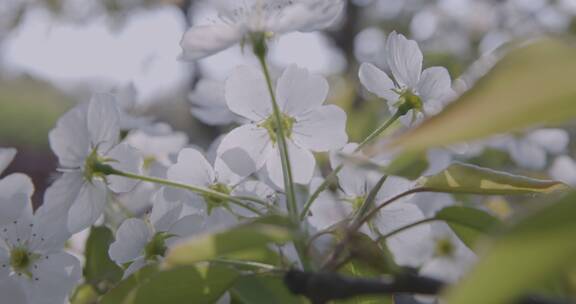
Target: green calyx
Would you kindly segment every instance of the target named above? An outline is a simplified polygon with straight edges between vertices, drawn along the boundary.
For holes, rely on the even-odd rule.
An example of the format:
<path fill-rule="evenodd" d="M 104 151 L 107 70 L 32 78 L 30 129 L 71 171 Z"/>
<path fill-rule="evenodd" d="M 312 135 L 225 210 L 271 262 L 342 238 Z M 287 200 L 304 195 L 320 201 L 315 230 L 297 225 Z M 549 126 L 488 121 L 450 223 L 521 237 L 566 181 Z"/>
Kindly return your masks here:
<path fill-rule="evenodd" d="M 442 238 L 444 239 L 440 239 L 436 240 L 435 249 L 435 255 L 439 257 L 449 257 L 453 256 L 455 251 L 455 247 L 451 240 L 447 238 Z"/>
<path fill-rule="evenodd" d="M 248 38 L 252 44 L 253 52 L 256 56 L 260 58 L 264 58 L 268 52 L 267 41 L 269 39 L 273 36 L 273 33 L 269 32 L 253 32 L 248 35 Z"/>
<path fill-rule="evenodd" d="M 406 114 L 411 110 L 422 111 L 423 107 L 422 101 L 420 97 L 412 92 L 412 91 L 408 89 L 402 92 L 398 101 L 396 105 L 398 108 L 398 113 L 402 116 Z"/>
<path fill-rule="evenodd" d="M 205 201 L 206 201 L 208 208 L 209 215 L 214 208 L 226 205 L 227 201 L 226 199 L 212 196 L 212 195 L 207 194 L 203 196 Z M 228 195 L 232 192 L 231 188 L 224 184 L 220 183 L 216 183 L 209 186 L 207 187 L 212 191 Z"/>
<path fill-rule="evenodd" d="M 165 232 L 157 232 L 153 237 L 151 241 L 146 244 L 145 249 L 145 260 L 155 260 L 159 257 L 163 257 L 167 251 L 167 247 L 165 243 L 167 239 L 174 236 Z"/>
<path fill-rule="evenodd" d="M 102 158 L 97 152 L 97 148 L 94 148 L 90 155 L 86 158 L 84 166 L 84 176 L 87 181 L 92 181 L 94 178 L 99 177 L 103 178 L 108 175 L 115 174 L 116 170 L 106 163 L 112 161 L 111 159 Z"/>
<path fill-rule="evenodd" d="M 10 253 L 10 266 L 13 268 L 15 272 L 19 273 L 23 273 L 31 277 L 31 274 L 29 268 L 32 264 L 38 257 L 38 256 L 29 252 L 25 248 L 17 247 L 12 249 Z"/>
<path fill-rule="evenodd" d="M 273 144 L 277 142 L 277 130 L 278 130 L 275 118 L 272 114 L 271 116 L 267 118 L 264 122 L 262 122 L 259 126 L 266 129 L 270 138 Z M 285 114 L 281 113 L 281 117 L 280 122 L 282 125 L 283 134 L 285 138 L 290 138 L 294 124 L 296 121 L 295 119 Z"/>

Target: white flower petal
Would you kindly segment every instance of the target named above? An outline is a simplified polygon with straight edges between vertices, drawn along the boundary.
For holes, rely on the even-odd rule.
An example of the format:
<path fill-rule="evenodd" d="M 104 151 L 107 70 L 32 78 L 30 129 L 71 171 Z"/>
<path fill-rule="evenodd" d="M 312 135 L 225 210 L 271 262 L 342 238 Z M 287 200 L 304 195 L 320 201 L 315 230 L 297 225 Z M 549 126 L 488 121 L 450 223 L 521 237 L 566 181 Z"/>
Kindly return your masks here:
<path fill-rule="evenodd" d="M 199 234 L 204 231 L 204 218 L 197 214 L 188 215 L 183 217 L 177 221 L 172 225 L 168 231 L 173 234 L 179 237 L 184 238 L 194 235 Z"/>
<path fill-rule="evenodd" d="M 71 172 L 66 172 L 49 187 L 48 188 L 45 193 L 43 206 L 46 206 L 50 208 L 54 208 L 57 206 L 63 206 L 67 209 L 73 204 L 77 197 L 79 192 L 83 185 L 85 180 L 81 172 L 77 171 L 73 171 Z"/>
<path fill-rule="evenodd" d="M 183 50 L 182 59 L 187 60 L 196 60 L 214 54 L 227 48 L 237 43 L 241 40 L 243 33 L 239 28 L 227 25 L 228 24 L 212 24 L 210 25 L 194 26 L 187 30 L 180 43 Z"/>
<path fill-rule="evenodd" d="M 60 253 L 52 254 L 45 258 L 41 259 L 36 263 L 37 269 L 32 270 L 32 275 L 39 280 L 31 281 L 30 287 L 28 291 L 30 303 L 63 303 L 76 284 L 80 281 L 82 274 L 82 268 L 79 260 L 70 254 L 61 251 Z"/>
<path fill-rule="evenodd" d="M 277 33 L 283 33 L 293 31 L 303 31 L 307 32 L 320 30 L 329 26 L 336 20 L 344 6 L 343 0 L 306 0 L 296 2 L 283 8 L 281 13 L 277 16 L 273 16 L 269 21 L 267 30 Z"/>
<path fill-rule="evenodd" d="M 57 155 L 60 165 L 66 168 L 77 168 L 83 166 L 85 158 L 90 152 L 90 137 L 87 126 L 87 104 L 81 104 L 66 112 L 58 121 L 55 128 L 50 131 L 49 136 L 50 146 L 53 152 Z"/>
<path fill-rule="evenodd" d="M 299 116 L 293 127 L 292 134 L 293 140 L 299 145 L 316 152 L 324 152 L 340 148 L 346 144 L 348 140 L 346 129 L 346 113 L 340 108 L 334 105 L 323 106 Z"/>
<path fill-rule="evenodd" d="M 526 139 L 537 144 L 543 148 L 550 153 L 557 154 L 561 153 L 566 150 L 570 139 L 567 131 L 562 129 L 541 129 L 530 132 L 526 137 Z"/>
<path fill-rule="evenodd" d="M 248 176 L 261 168 L 264 164 L 266 160 L 274 151 L 268 132 L 264 129 L 254 124 L 247 124 L 236 128 L 227 134 L 222 140 L 217 152 L 218 155 L 233 172 L 241 176 Z"/>
<path fill-rule="evenodd" d="M 559 180 L 568 184 L 572 186 L 576 186 L 576 162 L 571 158 L 567 156 L 561 156 L 556 158 L 550 170 L 550 175 L 555 179 Z"/>
<path fill-rule="evenodd" d="M 114 168 L 124 172 L 139 174 L 141 170 L 140 169 L 142 165 L 142 160 L 137 150 L 136 150 L 125 143 L 122 143 L 113 147 L 105 157 L 115 160 L 109 164 Z M 113 175 L 108 175 L 107 179 L 109 183 L 109 188 L 113 191 L 119 193 L 131 191 L 136 185 L 138 181 L 124 177 Z"/>
<path fill-rule="evenodd" d="M 432 67 L 423 71 L 419 82 L 417 86 L 417 91 L 420 96 L 423 100 L 423 102 L 432 101 L 437 101 L 441 102 L 445 100 L 447 96 L 451 93 L 451 79 L 447 69 L 443 67 Z"/>
<path fill-rule="evenodd" d="M 169 202 L 164 199 L 162 190 L 155 194 L 154 203 L 151 213 L 150 217 L 150 221 L 153 225 L 156 231 L 161 232 L 168 231 L 173 224 L 177 221 L 180 216 L 182 212 L 182 203 L 178 202 Z"/>
<path fill-rule="evenodd" d="M 431 237 L 429 225 L 424 224 L 413 228 L 409 229 L 390 237 L 386 240 L 388 247 L 394 255 L 395 260 L 399 265 L 417 267 L 421 265 L 428 257 L 427 250 L 423 250 L 422 246 L 427 244 Z M 376 218 L 375 223 L 380 233 L 385 234 L 399 228 L 418 221 L 424 219 L 424 215 L 417 206 L 407 203 L 402 203 L 396 202 L 383 208 Z"/>
<path fill-rule="evenodd" d="M 95 180 L 91 183 L 85 183 L 80 190 L 76 199 L 69 210 L 68 217 L 68 228 L 71 233 L 76 233 L 92 225 L 101 215 L 107 203 L 107 191 L 105 186 L 101 181 Z"/>
<path fill-rule="evenodd" d="M 135 218 L 131 218 L 126 220 L 121 224 L 116 233 L 116 240 L 110 245 L 109 252 L 110 258 L 120 265 L 134 260 L 142 255 L 145 247 L 152 237 L 152 234 L 149 227 L 143 220 Z"/>
<path fill-rule="evenodd" d="M 3 172 L 13 160 L 17 152 L 17 150 L 13 148 L 0 148 L 0 174 L 4 173 Z"/>
<path fill-rule="evenodd" d="M 204 123 L 210 125 L 224 125 L 232 123 L 239 119 L 236 115 L 229 110 L 226 101 L 224 84 L 219 82 L 202 79 L 197 84 L 194 90 L 189 95 L 189 99 L 192 103 L 192 107 L 191 111 L 192 115 Z"/>
<path fill-rule="evenodd" d="M 279 107 L 283 113 L 295 118 L 322 105 L 328 94 L 329 86 L 326 80 L 322 76 L 311 74 L 306 68 L 300 68 L 295 65 L 290 65 L 283 73 L 277 83 L 276 96 Z"/>
<path fill-rule="evenodd" d="M 385 99 L 388 103 L 392 103 L 396 102 L 399 97 L 393 90 L 395 86 L 393 82 L 387 74 L 372 64 L 370 63 L 363 63 L 360 68 L 359 73 L 359 78 L 363 86 L 370 92 L 376 95 L 381 98 Z"/>
<path fill-rule="evenodd" d="M 423 55 L 416 42 L 412 40 L 408 40 L 405 36 L 392 31 L 387 40 L 386 47 L 387 55 L 386 53 L 387 62 L 396 80 L 400 85 L 412 88 L 416 88 L 419 81 L 422 68 Z"/>
<path fill-rule="evenodd" d="M 186 148 L 179 153 L 177 162 L 168 169 L 167 176 L 169 179 L 174 181 L 199 186 L 206 187 L 212 184 L 215 179 L 215 174 L 211 165 L 202 154 L 198 150 L 191 148 Z"/>
<path fill-rule="evenodd" d="M 308 150 L 300 147 L 290 140 L 287 140 L 288 151 L 294 183 L 301 184 L 308 184 L 312 178 L 315 168 L 315 159 L 313 154 Z M 279 150 L 277 148 L 266 163 L 266 168 L 271 181 L 277 186 L 283 189 L 284 183 L 281 161 Z"/>
<path fill-rule="evenodd" d="M 520 166 L 528 169 L 539 170 L 545 167 L 546 163 L 546 150 L 540 146 L 532 142 L 525 140 L 519 139 L 521 140 L 512 140 L 509 144 L 509 149 L 510 155 L 515 162 Z"/>
<path fill-rule="evenodd" d="M 35 188 L 29 177 L 23 174 L 15 173 L 17 174 L 12 174 L 0 180 L 0 226 L 7 224 L 12 221 L 18 219 L 26 208 L 30 206 L 31 202 L 31 197 Z"/>
<path fill-rule="evenodd" d="M 12 279 L 7 279 L 1 280 L 0 278 L 0 293 L 2 296 L 2 300 L 4 303 L 17 304 L 33 304 L 28 299 L 26 287 L 21 284 L 16 280 Z"/>
<path fill-rule="evenodd" d="M 63 248 L 67 240 L 70 238 L 71 234 L 67 227 L 68 207 L 64 204 L 50 206 L 46 205 L 41 205 L 34 213 L 32 232 L 33 237 L 29 244 L 30 249 L 35 251 L 54 252 Z"/>
<path fill-rule="evenodd" d="M 117 104 L 113 96 L 109 94 L 94 94 L 88 106 L 87 121 L 87 125 L 90 136 L 90 140 L 91 144 L 98 147 L 100 151 L 108 151 L 119 142 L 120 132 L 119 118 L 120 116 Z"/>
<path fill-rule="evenodd" d="M 138 257 L 136 260 L 132 261 L 128 267 L 124 272 L 123 276 L 123 280 L 127 278 L 139 270 L 146 266 L 146 261 L 145 257 L 141 256 L 143 257 Z"/>
<path fill-rule="evenodd" d="M 269 117 L 272 112 L 272 107 L 270 95 L 264 76 L 260 71 L 252 67 L 246 66 L 240 66 L 235 69 L 232 74 L 227 80 L 225 86 L 225 93 L 227 104 L 231 111 L 239 115 L 254 121 L 261 121 Z"/>

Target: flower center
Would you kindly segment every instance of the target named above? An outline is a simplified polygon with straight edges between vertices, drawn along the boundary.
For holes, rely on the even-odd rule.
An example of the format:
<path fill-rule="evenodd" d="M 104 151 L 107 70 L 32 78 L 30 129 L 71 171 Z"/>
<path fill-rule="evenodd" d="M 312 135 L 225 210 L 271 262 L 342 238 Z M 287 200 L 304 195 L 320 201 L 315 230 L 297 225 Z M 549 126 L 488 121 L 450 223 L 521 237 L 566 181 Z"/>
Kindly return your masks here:
<path fill-rule="evenodd" d="M 19 274 L 25 274 L 30 277 L 32 277 L 32 273 L 28 270 L 32 264 L 39 256 L 35 254 L 31 253 L 26 249 L 21 247 L 16 247 L 11 250 L 10 255 L 10 265 L 14 271 Z"/>
<path fill-rule="evenodd" d="M 204 199 L 207 203 L 208 207 L 208 213 L 210 214 L 213 209 L 217 207 L 224 206 L 227 201 L 227 200 L 223 198 L 219 198 L 208 195 L 204 195 Z M 222 194 L 228 195 L 231 193 L 231 189 L 227 185 L 220 183 L 216 183 L 209 186 L 208 187 L 209 189 Z"/>
<path fill-rule="evenodd" d="M 455 247 L 451 240 L 447 238 L 442 238 L 444 239 L 440 239 L 436 240 L 435 248 L 435 252 L 436 256 L 441 257 L 452 257 L 455 251 Z"/>
<path fill-rule="evenodd" d="M 85 160 L 84 168 L 83 169 L 84 177 L 87 181 L 91 181 L 95 178 L 103 178 L 107 175 L 113 174 L 114 170 L 111 166 L 107 165 L 106 162 L 110 162 L 112 159 L 106 159 L 98 155 L 96 147 Z"/>
<path fill-rule="evenodd" d="M 352 205 L 354 210 L 358 210 L 362 205 L 366 197 L 360 196 L 351 200 Z"/>
<path fill-rule="evenodd" d="M 273 115 L 269 116 L 264 122 L 262 122 L 259 126 L 266 129 L 270 138 L 272 143 L 276 143 L 277 139 L 277 134 L 278 130 L 277 126 L 276 121 Z M 283 136 L 286 138 L 290 138 L 294 124 L 296 121 L 296 119 L 282 113 L 281 114 L 280 122 L 282 126 Z"/>
<path fill-rule="evenodd" d="M 400 98 L 396 104 L 398 108 L 400 114 L 404 115 L 413 109 L 417 111 L 422 111 L 423 107 L 422 101 L 420 97 L 412 92 L 409 88 L 400 94 Z"/>
<path fill-rule="evenodd" d="M 146 244 L 145 249 L 145 260 L 154 260 L 158 257 L 162 257 L 166 254 L 167 247 L 165 243 L 166 239 L 171 238 L 169 237 L 173 236 L 165 232 L 159 232 L 154 235 L 151 241 Z"/>

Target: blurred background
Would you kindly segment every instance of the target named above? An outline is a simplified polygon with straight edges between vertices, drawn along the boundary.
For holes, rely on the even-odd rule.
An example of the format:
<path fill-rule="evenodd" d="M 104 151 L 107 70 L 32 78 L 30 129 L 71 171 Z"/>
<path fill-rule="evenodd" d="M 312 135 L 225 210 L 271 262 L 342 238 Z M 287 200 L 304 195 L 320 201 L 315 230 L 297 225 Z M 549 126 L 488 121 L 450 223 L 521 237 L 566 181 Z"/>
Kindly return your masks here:
<path fill-rule="evenodd" d="M 189 95 L 201 80 L 222 82 L 236 65 L 255 63 L 255 57 L 238 46 L 192 64 L 177 59 L 181 51 L 179 41 L 187 27 L 214 14 L 214 1 L 174 0 L 0 0 L 0 147 L 17 147 L 19 154 L 6 173 L 17 171 L 29 174 L 33 179 L 37 190 L 33 201 L 39 205 L 44 189 L 50 184 L 57 162 L 49 147 L 48 133 L 60 115 L 76 103 L 88 101 L 92 92 L 130 92 L 135 102 L 130 111 L 134 114 L 169 123 L 174 129 L 186 133 L 192 143 L 204 147 L 230 126 L 215 126 L 203 119 L 201 107 L 190 107 L 203 101 Z M 270 50 L 271 63 L 277 71 L 289 64 L 294 63 L 326 76 L 331 82 L 331 102 L 338 104 L 349 113 L 349 133 L 352 140 L 360 140 L 387 115 L 385 104 L 362 91 L 357 79 L 357 70 L 360 62 L 371 62 L 385 69 L 383 50 L 386 35 L 394 29 L 418 41 L 425 54 L 425 66 L 440 65 L 447 67 L 455 81 L 455 89 L 463 90 L 485 71 L 496 58 L 501 47 L 512 41 L 530 39 L 543 35 L 572 36 L 576 34 L 576 0 L 349 0 L 345 11 L 334 26 L 324 33 L 291 33 L 274 39 Z M 490 167 L 518 167 L 507 151 L 494 143 L 466 156 L 472 161 Z M 544 167 L 520 169 L 537 176 L 549 175 L 560 157 L 573 157 L 573 147 L 569 146 L 555 155 L 547 155 Z"/>

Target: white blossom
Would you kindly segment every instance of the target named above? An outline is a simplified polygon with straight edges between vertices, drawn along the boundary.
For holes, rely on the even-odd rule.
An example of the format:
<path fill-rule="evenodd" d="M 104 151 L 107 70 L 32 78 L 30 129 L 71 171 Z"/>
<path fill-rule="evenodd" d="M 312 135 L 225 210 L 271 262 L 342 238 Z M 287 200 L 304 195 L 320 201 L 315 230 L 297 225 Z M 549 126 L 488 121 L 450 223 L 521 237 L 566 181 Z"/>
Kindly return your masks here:
<path fill-rule="evenodd" d="M 190 60 L 196 60 L 216 53 L 240 42 L 249 41 L 251 35 L 264 35 L 281 34 L 294 31 L 315 31 L 329 26 L 338 16 L 344 5 L 343 0 L 245 0 L 243 1 L 234 1 L 234 4 L 221 6 L 218 14 L 219 20 L 210 24 L 196 25 L 190 28 L 184 35 L 181 42 L 183 53 L 182 58 Z"/>
<path fill-rule="evenodd" d="M 63 204 L 70 208 L 67 220 L 69 230 L 73 233 L 78 232 L 94 223 L 103 212 L 107 201 L 108 189 L 117 192 L 128 192 L 135 186 L 136 182 L 123 177 L 115 176 L 107 176 L 95 171 L 94 164 L 98 162 L 110 164 L 117 169 L 129 172 L 138 172 L 140 168 L 140 159 L 134 149 L 124 143 L 120 143 L 119 113 L 114 100 L 111 95 L 103 94 L 96 94 L 88 104 L 81 104 L 64 114 L 59 120 L 55 128 L 49 134 L 51 148 L 58 157 L 60 170 L 63 174 L 47 191 L 45 204 L 52 206 Z"/>
<path fill-rule="evenodd" d="M 355 211 L 359 208 L 382 176 L 377 172 L 345 164 L 338 174 L 338 179 L 342 198 L 350 203 Z M 417 267 L 423 263 L 426 257 L 421 251 L 419 247 L 422 241 L 428 238 L 430 231 L 428 225 L 421 225 L 386 238 L 386 242 L 397 263 L 401 265 Z M 410 202 L 414 195 L 407 195 L 382 208 L 372 220 L 372 226 L 377 234 L 383 235 L 401 227 L 424 219 L 424 215 L 418 207 Z M 400 177 L 388 176 L 375 197 L 374 204 L 378 205 L 401 193 L 409 190 L 414 187 L 414 183 Z M 354 143 L 349 143 L 339 153 L 352 154 L 358 145 Z M 331 153 L 331 164 L 334 169 L 342 163 L 336 153 Z M 355 152 L 357 157 L 364 156 L 359 152 Z M 381 164 L 386 160 L 375 160 Z"/>
<path fill-rule="evenodd" d="M 191 214 L 185 215 L 181 202 L 169 202 L 164 199 L 162 190 L 155 194 L 154 204 L 150 216 L 144 219 L 134 218 L 127 219 L 121 224 L 116 233 L 116 240 L 110 245 L 109 254 L 112 260 L 119 264 L 130 263 L 124 274 L 125 278 L 149 263 L 156 262 L 163 257 L 167 249 L 180 239 L 191 235 L 200 233 L 203 229 L 204 221 L 203 217 L 197 214 Z"/>
<path fill-rule="evenodd" d="M 281 116 L 294 182 L 305 185 L 311 180 L 316 162 L 312 152 L 324 152 L 340 148 L 347 142 L 346 125 L 346 113 L 334 105 L 323 105 L 328 93 L 329 86 L 326 80 L 320 76 L 309 73 L 306 69 L 289 66 L 276 83 L 276 97 Z M 278 187 L 283 187 L 283 178 L 280 154 L 277 140 L 276 125 L 272 109 L 272 101 L 266 85 L 266 81 L 262 73 L 254 68 L 245 66 L 237 69 L 226 82 L 226 98 L 229 108 L 235 113 L 251 121 L 233 130 L 224 137 L 217 153 L 235 173 L 244 176 L 251 174 L 264 167 L 271 181 Z"/>
<path fill-rule="evenodd" d="M 2 296 L 2 302 L 17 304 L 56 303 L 64 303 L 68 295 L 81 277 L 81 269 L 80 262 L 73 256 L 63 251 L 64 244 L 70 235 L 64 222 L 65 209 L 56 207 L 49 208 L 42 206 L 33 214 L 31 199 L 34 188 L 30 179 L 22 174 L 14 174 L 0 180 L 0 292 Z M 5 150 L 0 150 L 0 163 L 7 159 Z"/>
<path fill-rule="evenodd" d="M 264 183 L 253 180 L 247 180 L 233 173 L 221 159 L 216 158 L 213 166 L 198 150 L 191 148 L 185 148 L 179 153 L 177 162 L 168 169 L 167 175 L 170 180 L 207 189 L 227 195 L 236 196 L 249 196 L 261 199 L 265 201 L 272 201 L 276 193 Z M 182 199 L 183 190 L 168 189 L 168 195 L 179 195 L 180 199 L 206 214 L 207 229 L 215 230 L 233 225 L 238 221 L 238 217 L 252 217 L 256 215 L 251 211 L 223 199 L 211 197 L 207 195 L 199 195 L 185 190 L 186 197 Z M 244 203 L 255 208 L 259 206 L 249 202 Z"/>
<path fill-rule="evenodd" d="M 210 125 L 226 125 L 238 121 L 240 118 L 229 110 L 226 102 L 224 90 L 225 84 L 217 81 L 202 79 L 197 84 L 194 90 L 189 95 L 189 99 L 192 105 L 191 111 L 192 115 L 204 123 Z"/>
<path fill-rule="evenodd" d="M 391 71 L 392 78 L 386 73 L 370 63 L 365 63 L 361 65 L 359 72 L 360 81 L 367 90 L 381 98 L 386 100 L 391 112 L 394 113 L 398 110 L 405 111 L 413 111 L 411 115 L 401 117 L 401 121 L 407 125 L 411 123 L 416 119 L 420 119 L 425 115 L 435 114 L 440 111 L 445 102 L 454 94 L 451 88 L 451 79 L 447 70 L 442 67 L 431 67 L 422 71 L 423 55 L 416 41 L 409 40 L 401 34 L 393 32 L 388 37 L 385 50 L 386 61 Z"/>

